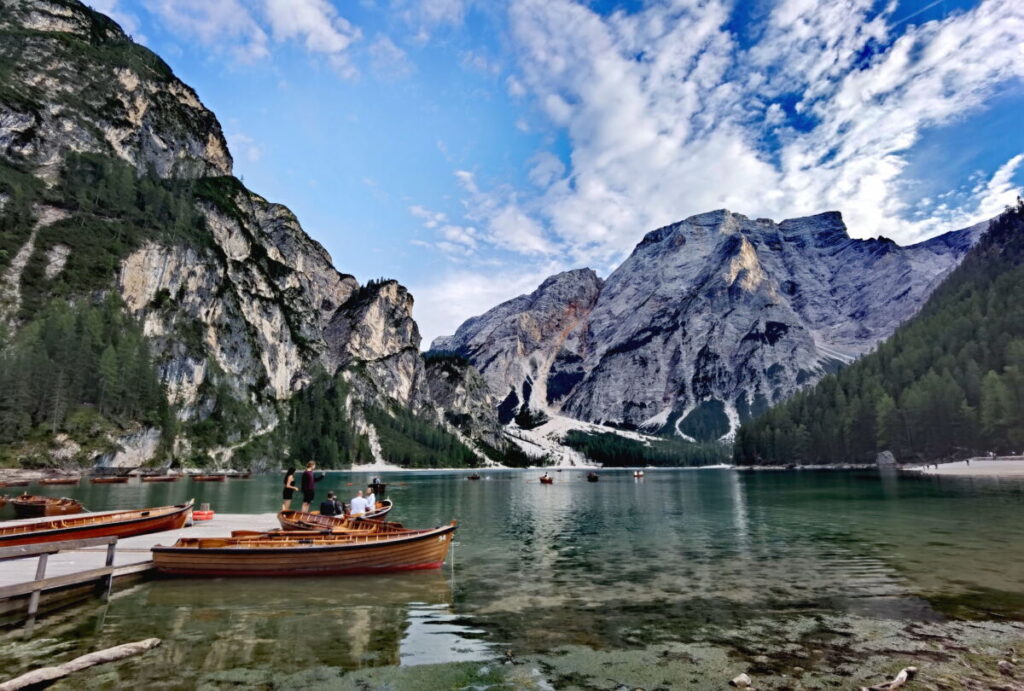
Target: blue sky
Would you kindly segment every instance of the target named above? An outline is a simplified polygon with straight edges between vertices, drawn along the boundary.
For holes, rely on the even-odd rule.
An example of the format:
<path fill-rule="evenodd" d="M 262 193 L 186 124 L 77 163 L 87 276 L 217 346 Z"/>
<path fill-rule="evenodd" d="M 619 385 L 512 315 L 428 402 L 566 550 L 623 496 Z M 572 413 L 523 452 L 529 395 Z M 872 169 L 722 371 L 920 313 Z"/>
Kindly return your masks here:
<path fill-rule="evenodd" d="M 339 269 L 362 280 L 395 277 L 412 289 L 425 344 L 500 301 L 531 290 L 552 272 L 588 265 L 605 276 L 649 229 L 723 206 L 753 217 L 788 218 L 838 208 L 855 237 L 883 235 L 907 244 L 990 217 L 1015 197 L 1024 181 L 1024 2 L 1003 1 L 749 0 L 112 0 L 91 0 L 90 5 L 115 17 L 134 37 L 159 53 L 219 117 L 234 155 L 236 172 L 254 191 L 295 211 L 307 232 L 326 246 Z"/>

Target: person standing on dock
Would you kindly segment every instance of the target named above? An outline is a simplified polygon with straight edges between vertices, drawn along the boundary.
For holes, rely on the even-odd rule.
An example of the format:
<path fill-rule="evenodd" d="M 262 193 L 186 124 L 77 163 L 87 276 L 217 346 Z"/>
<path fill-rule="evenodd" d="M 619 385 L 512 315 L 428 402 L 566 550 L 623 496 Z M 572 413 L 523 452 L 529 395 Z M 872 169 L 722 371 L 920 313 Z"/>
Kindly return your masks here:
<path fill-rule="evenodd" d="M 366 507 L 366 511 L 371 512 L 376 509 L 376 498 L 373 485 L 367 487 L 367 491 L 365 497 Z"/>
<path fill-rule="evenodd" d="M 298 488 L 294 484 L 294 477 L 296 469 L 292 467 L 287 469 L 285 475 L 283 493 L 283 501 L 281 511 L 286 511 L 291 509 L 291 504 L 294 493 Z"/>
<path fill-rule="evenodd" d="M 362 490 L 359 490 L 356 496 L 351 499 L 350 504 L 350 517 L 356 517 L 361 515 L 366 512 L 366 499 L 364 498 Z"/>
<path fill-rule="evenodd" d="M 306 468 L 302 475 L 301 487 L 303 494 L 302 512 L 306 513 L 310 511 L 310 506 L 315 497 L 315 486 L 316 482 L 323 479 L 324 475 L 321 473 L 314 474 L 316 463 L 312 460 L 307 463 Z"/>

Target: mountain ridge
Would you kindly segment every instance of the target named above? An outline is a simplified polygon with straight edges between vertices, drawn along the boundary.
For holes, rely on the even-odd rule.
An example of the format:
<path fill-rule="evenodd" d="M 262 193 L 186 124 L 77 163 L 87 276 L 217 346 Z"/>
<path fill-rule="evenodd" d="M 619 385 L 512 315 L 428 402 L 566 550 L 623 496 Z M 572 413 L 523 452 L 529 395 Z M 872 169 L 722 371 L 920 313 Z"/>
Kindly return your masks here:
<path fill-rule="evenodd" d="M 742 420 L 864 353 L 912 314 L 983 232 L 987 222 L 904 247 L 885 238 L 851 239 L 839 211 L 831 211 L 775 223 L 722 209 L 695 215 L 645 233 L 628 258 L 598 285 L 568 331 L 556 329 L 551 319 L 534 320 L 529 305 L 546 298 L 548 315 L 572 287 L 552 291 L 548 279 L 530 295 L 517 297 L 467 321 L 451 336 L 437 338 L 431 346 L 460 353 L 476 365 L 505 407 L 517 410 L 526 407 L 588 421 L 692 437 L 695 430 L 705 439 L 729 436 Z M 522 328 L 522 320 L 548 326 L 544 333 Z M 579 275 L 577 270 L 559 274 L 564 280 Z"/>

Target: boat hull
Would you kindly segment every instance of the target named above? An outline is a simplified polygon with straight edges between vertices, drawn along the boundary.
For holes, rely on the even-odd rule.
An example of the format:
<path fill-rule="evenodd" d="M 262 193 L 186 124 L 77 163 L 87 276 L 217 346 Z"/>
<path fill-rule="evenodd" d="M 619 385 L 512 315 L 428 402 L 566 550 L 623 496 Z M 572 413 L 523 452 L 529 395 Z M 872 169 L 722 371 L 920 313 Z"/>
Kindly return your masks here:
<path fill-rule="evenodd" d="M 17 518 L 32 518 L 51 517 L 80 514 L 86 511 L 85 507 L 78 501 L 65 498 L 40 497 L 24 495 L 10 499 Z"/>
<path fill-rule="evenodd" d="M 161 531 L 182 529 L 192 509 L 193 502 L 189 500 L 188 504 L 137 511 L 128 511 L 97 515 L 88 514 L 18 525 L 0 524 L 0 547 L 4 547 L 67 540 L 115 536 L 121 538 Z"/>
<path fill-rule="evenodd" d="M 177 476 L 142 476 L 141 481 L 146 483 L 157 482 L 173 482 L 178 480 L 180 478 Z"/>
<path fill-rule="evenodd" d="M 318 514 L 306 513 L 295 511 L 281 511 L 278 515 L 279 524 L 283 530 L 319 530 L 343 527 L 349 524 L 350 519 L 342 517 L 329 517 Z M 389 500 L 381 501 L 382 506 L 374 511 L 359 516 L 355 521 L 366 520 L 381 520 L 393 509 L 393 503 Z"/>
<path fill-rule="evenodd" d="M 283 577 L 369 574 L 402 571 L 438 569 L 442 566 L 447 556 L 456 526 L 454 524 L 416 534 L 382 538 L 333 538 L 299 540 L 288 538 L 279 540 L 261 539 L 248 546 L 242 540 L 233 546 L 213 547 L 189 546 L 190 540 L 180 540 L 178 545 L 169 547 L 157 546 L 152 548 L 154 565 L 159 572 L 170 575 L 191 576 L 252 576 Z"/>
<path fill-rule="evenodd" d="M 195 475 L 190 478 L 196 482 L 222 482 L 227 479 L 227 475 Z"/>
<path fill-rule="evenodd" d="M 128 477 L 95 477 L 90 479 L 91 484 L 124 484 L 128 483 L 129 479 Z"/>

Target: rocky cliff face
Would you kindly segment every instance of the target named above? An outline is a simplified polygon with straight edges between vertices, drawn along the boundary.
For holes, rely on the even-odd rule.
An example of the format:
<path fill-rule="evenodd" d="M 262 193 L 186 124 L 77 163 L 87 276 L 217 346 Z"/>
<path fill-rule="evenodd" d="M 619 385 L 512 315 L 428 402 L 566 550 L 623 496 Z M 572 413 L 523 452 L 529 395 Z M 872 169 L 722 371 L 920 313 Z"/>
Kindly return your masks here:
<path fill-rule="evenodd" d="M 186 429 L 179 451 L 227 462 L 234 451 L 278 426 L 282 403 L 307 384 L 316 371 L 345 372 L 358 382 L 357 393 L 429 412 L 419 333 L 411 314 L 413 297 L 395 281 L 361 287 L 353 277 L 338 272 L 324 248 L 305 234 L 292 212 L 249 191 L 232 174 L 232 162 L 218 121 L 156 55 L 132 42 L 115 23 L 74 0 L 0 0 L 0 165 L 24 189 L 60 186 L 70 156 L 88 155 L 126 163 L 138 174 L 175 182 L 183 195 L 194 196 L 197 220 L 187 236 L 149 232 L 143 243 L 105 248 L 115 269 L 104 288 L 117 290 L 150 339 L 168 395 Z M 40 191 L 31 206 L 31 219 L 20 229 L 0 287 L 0 318 L 17 327 L 26 317 L 21 290 L 33 257 L 46 257 L 45 276 L 33 278 L 35 291 L 45 295 L 89 292 L 74 283 L 64 268 L 79 250 L 47 239 L 38 229 L 74 214 Z M 231 398 L 238 423 L 215 448 L 192 449 L 186 426 L 206 419 Z M 151 434 L 142 433 L 151 454 L 156 447 Z"/>
<path fill-rule="evenodd" d="M 647 234 L 628 259 L 602 283 L 589 271 L 570 272 L 551 278 L 532 295 L 516 298 L 466 322 L 453 336 L 438 339 L 433 346 L 464 354 L 481 370 L 491 389 L 510 408 L 528 406 L 585 420 L 710 440 L 729 434 L 739 422 L 867 351 L 917 311 L 934 288 L 960 260 L 985 226 L 955 232 L 906 248 L 885 239 L 855 240 L 848 236 L 840 214 L 834 212 L 776 223 L 766 219 L 753 220 L 724 210 L 698 215 Z"/>

